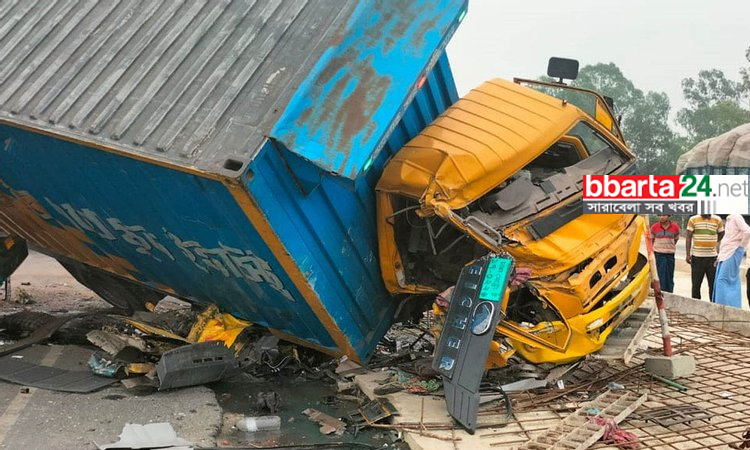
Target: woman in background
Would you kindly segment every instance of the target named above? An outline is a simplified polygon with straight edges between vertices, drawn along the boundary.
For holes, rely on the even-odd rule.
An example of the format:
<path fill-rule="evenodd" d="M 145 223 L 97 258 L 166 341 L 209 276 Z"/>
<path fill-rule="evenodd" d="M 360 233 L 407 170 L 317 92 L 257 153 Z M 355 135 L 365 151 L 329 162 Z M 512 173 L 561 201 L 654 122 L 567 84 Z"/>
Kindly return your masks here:
<path fill-rule="evenodd" d="M 739 266 L 745 254 L 745 248 L 750 240 L 750 227 L 745 222 L 742 216 L 737 214 L 727 216 L 724 237 L 721 242 L 717 259 L 718 263 L 713 293 L 713 302 L 720 304 L 741 308 L 742 293 L 739 272 Z"/>

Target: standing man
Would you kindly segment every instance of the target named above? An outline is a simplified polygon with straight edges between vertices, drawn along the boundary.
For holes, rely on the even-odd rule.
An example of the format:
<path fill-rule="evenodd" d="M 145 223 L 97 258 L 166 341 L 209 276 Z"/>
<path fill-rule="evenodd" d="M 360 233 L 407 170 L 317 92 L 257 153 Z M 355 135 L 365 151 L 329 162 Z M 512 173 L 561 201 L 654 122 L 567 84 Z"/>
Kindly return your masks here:
<path fill-rule="evenodd" d="M 650 236 L 655 256 L 658 275 L 662 291 L 672 293 L 674 289 L 674 280 L 675 260 L 676 244 L 679 238 L 679 225 L 675 222 L 671 221 L 671 215 L 659 215 L 659 221 L 651 225 Z"/>
<path fill-rule="evenodd" d="M 689 220 L 686 228 L 687 232 L 686 239 L 686 260 L 691 266 L 692 290 L 692 298 L 701 299 L 700 292 L 704 275 L 708 277 L 709 293 L 709 299 L 713 302 L 713 293 L 718 247 L 724 234 L 724 225 L 720 217 L 710 214 L 694 215 Z"/>

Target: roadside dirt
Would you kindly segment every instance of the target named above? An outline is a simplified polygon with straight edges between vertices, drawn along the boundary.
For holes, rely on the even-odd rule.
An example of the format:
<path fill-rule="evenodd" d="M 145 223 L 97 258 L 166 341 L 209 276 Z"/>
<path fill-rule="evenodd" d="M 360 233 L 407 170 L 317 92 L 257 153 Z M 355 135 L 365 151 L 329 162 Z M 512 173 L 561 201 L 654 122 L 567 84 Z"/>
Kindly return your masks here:
<path fill-rule="evenodd" d="M 74 279 L 56 260 L 36 252 L 31 251 L 28 257 L 15 273 L 11 277 L 11 300 L 0 301 L 0 314 L 6 314 L 25 309 L 36 311 L 52 313 L 62 313 L 78 311 L 88 311 L 106 308 L 110 305 Z"/>

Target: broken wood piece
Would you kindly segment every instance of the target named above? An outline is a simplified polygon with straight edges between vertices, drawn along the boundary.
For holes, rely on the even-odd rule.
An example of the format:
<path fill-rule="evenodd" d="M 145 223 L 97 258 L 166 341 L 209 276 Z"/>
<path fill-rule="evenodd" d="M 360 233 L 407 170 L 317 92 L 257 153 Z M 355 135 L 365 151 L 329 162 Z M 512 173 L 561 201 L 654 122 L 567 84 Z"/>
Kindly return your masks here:
<path fill-rule="evenodd" d="M 321 425 L 320 432 L 325 435 L 334 433 L 339 436 L 343 434 L 347 425 L 342 421 L 313 408 L 307 408 L 302 413 L 308 417 L 312 421 L 316 422 Z"/>

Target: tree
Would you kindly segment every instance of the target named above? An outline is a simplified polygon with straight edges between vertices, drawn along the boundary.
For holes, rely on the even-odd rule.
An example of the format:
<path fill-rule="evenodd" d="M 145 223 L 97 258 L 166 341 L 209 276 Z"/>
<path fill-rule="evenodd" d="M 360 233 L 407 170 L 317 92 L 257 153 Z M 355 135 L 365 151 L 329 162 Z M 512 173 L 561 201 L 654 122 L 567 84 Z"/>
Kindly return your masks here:
<path fill-rule="evenodd" d="M 677 114 L 677 122 L 686 130 L 688 141 L 691 147 L 701 141 L 721 134 L 739 125 L 750 122 L 750 67 L 740 70 L 741 81 L 737 82 L 727 78 L 723 72 L 716 69 L 699 71 L 697 79 L 687 78 L 682 81 L 683 94 L 689 106 L 680 110 Z M 745 54 L 750 64 L 750 47 Z"/>
<path fill-rule="evenodd" d="M 643 97 L 635 99 L 630 111 L 623 119 L 623 132 L 637 158 L 639 172 L 643 174 L 674 174 L 676 160 L 678 155 L 674 155 L 676 149 L 674 148 L 675 136 L 668 124 L 670 107 L 669 99 L 665 93 L 648 91 Z"/>
<path fill-rule="evenodd" d="M 744 90 L 750 92 L 750 47 L 748 47 L 745 54 L 749 67 L 740 69 L 740 74 L 742 81 L 742 85 Z"/>
<path fill-rule="evenodd" d="M 613 98 L 617 112 L 623 116 L 621 127 L 625 138 L 631 150 L 636 154 L 639 172 L 643 174 L 673 174 L 677 157 L 674 143 L 675 135 L 669 126 L 670 101 L 665 93 L 649 91 L 645 93 L 633 84 L 614 63 L 604 64 L 600 63 L 583 67 L 573 85 L 594 90 L 602 94 Z"/>

